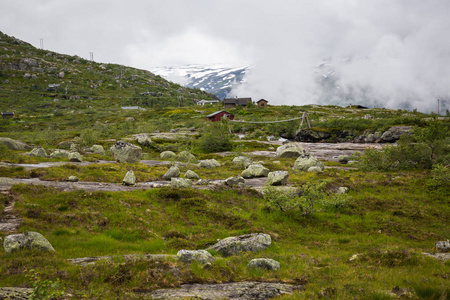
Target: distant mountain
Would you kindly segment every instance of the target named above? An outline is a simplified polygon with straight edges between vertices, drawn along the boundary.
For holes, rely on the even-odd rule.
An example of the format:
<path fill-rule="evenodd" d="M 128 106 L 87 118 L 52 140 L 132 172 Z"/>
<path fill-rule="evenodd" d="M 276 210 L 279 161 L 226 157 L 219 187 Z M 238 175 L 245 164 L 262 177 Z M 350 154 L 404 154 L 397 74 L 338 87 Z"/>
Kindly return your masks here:
<path fill-rule="evenodd" d="M 187 66 L 173 67 L 161 67 L 150 70 L 155 74 L 160 76 L 168 80 L 190 88 L 196 88 L 215 95 L 222 100 L 226 97 L 234 87 L 245 81 L 245 74 L 249 71 L 250 67 L 249 66 L 237 67 L 233 67 L 222 65 L 185 65 Z"/>

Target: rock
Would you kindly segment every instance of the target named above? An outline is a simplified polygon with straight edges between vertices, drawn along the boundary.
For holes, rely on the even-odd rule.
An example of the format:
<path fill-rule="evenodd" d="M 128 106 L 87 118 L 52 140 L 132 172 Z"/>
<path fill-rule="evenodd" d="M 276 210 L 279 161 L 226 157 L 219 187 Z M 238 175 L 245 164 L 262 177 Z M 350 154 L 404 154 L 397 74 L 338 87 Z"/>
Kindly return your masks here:
<path fill-rule="evenodd" d="M 136 181 L 136 177 L 133 171 L 131 170 L 129 170 L 126 174 L 123 180 L 123 184 L 127 186 L 130 186 L 135 185 Z"/>
<path fill-rule="evenodd" d="M 185 263 L 190 263 L 193 261 L 197 261 L 201 264 L 204 265 L 213 262 L 214 260 L 213 256 L 207 251 L 205 250 L 180 250 L 177 254 L 179 261 L 181 261 Z"/>
<path fill-rule="evenodd" d="M 150 146 L 152 143 L 152 141 L 149 135 L 147 134 L 140 134 L 137 136 L 137 140 L 138 144 L 142 145 L 143 146 Z"/>
<path fill-rule="evenodd" d="M 29 156 L 38 157 L 46 157 L 48 156 L 44 148 L 40 147 L 35 147 L 37 148 L 33 148 L 28 154 Z"/>
<path fill-rule="evenodd" d="M 322 162 L 317 159 L 316 157 L 311 155 L 312 156 L 306 157 L 298 157 L 294 164 L 294 169 L 302 171 L 308 171 L 309 168 L 318 166 L 321 170 L 322 171 L 324 170 L 324 166 Z"/>
<path fill-rule="evenodd" d="M 39 233 L 30 231 L 24 234 L 15 234 L 5 237 L 4 242 L 4 248 L 6 253 L 9 253 L 23 249 L 34 249 L 53 252 L 55 251 L 51 244 L 49 243 L 47 239 Z"/>
<path fill-rule="evenodd" d="M 70 141 L 62 141 L 64 142 L 60 142 L 57 146 L 58 148 L 66 150 L 70 150 L 71 146 L 74 143 Z"/>
<path fill-rule="evenodd" d="M 338 158 L 338 162 L 344 164 L 348 163 L 348 162 L 350 159 L 351 158 L 347 155 L 339 155 Z"/>
<path fill-rule="evenodd" d="M 401 135 L 409 135 L 411 132 L 411 126 L 394 126 L 382 134 L 381 139 L 382 143 L 383 142 L 393 143 L 400 139 Z"/>
<path fill-rule="evenodd" d="M 264 258 L 255 258 L 257 259 L 252 259 L 247 265 L 248 268 L 254 268 L 270 270 L 278 270 L 280 267 L 280 263 L 272 259 Z"/>
<path fill-rule="evenodd" d="M 77 176 L 72 176 L 74 175 L 70 176 L 69 177 L 67 180 L 67 181 L 72 182 L 78 182 L 79 180 Z"/>
<path fill-rule="evenodd" d="M 202 185 L 206 186 L 210 184 L 210 180 L 208 179 L 199 179 L 196 184 L 197 185 Z"/>
<path fill-rule="evenodd" d="M 217 160 L 213 159 L 208 159 L 206 160 L 202 160 L 199 162 L 199 166 L 205 168 L 212 169 L 210 168 L 220 167 L 221 165 Z"/>
<path fill-rule="evenodd" d="M 308 167 L 307 172 L 322 172 L 323 170 L 321 167 L 317 166 L 313 166 L 309 168 Z"/>
<path fill-rule="evenodd" d="M 375 118 L 371 115 L 369 114 L 365 114 L 367 115 L 364 115 L 363 119 L 373 119 Z"/>
<path fill-rule="evenodd" d="M 170 151 L 162 151 L 164 152 L 160 153 L 160 158 L 163 159 L 170 160 L 175 158 L 176 156 L 176 154 L 174 152 Z"/>
<path fill-rule="evenodd" d="M 172 178 L 179 177 L 180 175 L 180 171 L 178 167 L 176 166 L 171 166 L 168 171 L 162 176 L 162 179 L 166 180 L 170 180 Z"/>
<path fill-rule="evenodd" d="M 170 129 L 170 133 L 174 133 L 178 132 L 178 129 Z"/>
<path fill-rule="evenodd" d="M 185 162 L 195 163 L 197 160 L 195 156 L 194 155 L 187 151 L 181 151 L 177 156 L 177 160 Z"/>
<path fill-rule="evenodd" d="M 339 194 L 343 194 L 347 193 L 347 192 L 349 188 L 347 187 L 339 187 L 336 193 Z"/>
<path fill-rule="evenodd" d="M 80 149 L 80 145 L 75 143 L 73 143 L 70 145 L 70 149 L 69 150 L 73 152 L 75 152 L 79 150 Z"/>
<path fill-rule="evenodd" d="M 270 172 L 268 173 L 268 177 L 267 184 L 276 186 L 279 185 L 286 185 L 289 176 L 289 172 L 287 171 L 273 171 L 275 172 Z"/>
<path fill-rule="evenodd" d="M 193 180 L 198 180 L 199 178 L 198 174 L 191 170 L 187 170 L 189 171 L 186 171 L 185 176 L 187 178 Z"/>
<path fill-rule="evenodd" d="M 221 240 L 217 243 L 208 248 L 208 250 L 213 250 L 219 253 L 224 256 L 230 256 L 235 255 L 241 252 L 253 251 L 252 252 L 263 250 L 267 248 L 271 245 L 271 239 L 270 235 L 262 233 L 255 233 L 253 234 L 248 234 L 240 236 L 234 237 L 229 237 Z"/>
<path fill-rule="evenodd" d="M 437 251 L 442 253 L 446 253 L 450 251 L 450 243 L 447 241 L 438 241 L 435 246 L 435 247 Z"/>
<path fill-rule="evenodd" d="M 278 157 L 295 158 L 299 157 L 303 157 L 307 155 L 307 153 L 305 149 L 295 144 L 290 143 L 281 146 L 277 148 L 276 152 L 276 156 Z"/>
<path fill-rule="evenodd" d="M 240 186 L 245 185 L 245 179 L 241 176 L 234 176 L 230 177 L 225 180 L 225 184 L 232 187 L 235 186 Z"/>
<path fill-rule="evenodd" d="M 11 150 L 28 150 L 32 148 L 32 147 L 23 142 L 9 138 L 5 137 L 0 137 L 0 144 L 5 146 Z"/>
<path fill-rule="evenodd" d="M 56 150 L 50 154 L 50 157 L 53 158 L 68 158 L 70 152 L 66 150 L 56 149 L 58 150 Z"/>
<path fill-rule="evenodd" d="M 58 78 L 63 79 L 65 76 L 65 72 L 59 72 L 57 76 Z"/>
<path fill-rule="evenodd" d="M 88 152 L 96 154 L 105 155 L 105 151 L 103 147 L 104 146 L 98 145 L 94 145 L 92 146 L 83 150 L 86 152 Z"/>
<path fill-rule="evenodd" d="M 232 162 L 233 165 L 241 167 L 246 168 L 251 164 L 252 164 L 252 159 L 248 157 L 244 156 L 238 156 L 233 159 Z"/>
<path fill-rule="evenodd" d="M 184 178 L 171 178 L 171 187 L 176 188 L 188 188 L 192 187 L 193 183 L 190 179 Z"/>
<path fill-rule="evenodd" d="M 276 148 L 274 146 L 270 146 L 270 148 L 269 146 L 267 150 L 270 151 L 276 151 Z"/>
<path fill-rule="evenodd" d="M 302 129 L 297 132 L 294 138 L 295 141 L 306 142 L 318 142 L 329 139 L 331 136 L 331 134 L 326 132 L 317 131 L 309 129 Z"/>
<path fill-rule="evenodd" d="M 122 163 L 135 163 L 140 161 L 142 154 L 142 148 L 126 142 L 122 141 L 118 141 L 112 146 L 111 146 L 110 150 L 115 160 Z"/>
<path fill-rule="evenodd" d="M 79 152 L 70 152 L 68 156 L 69 161 L 74 162 L 82 162 L 82 157 Z"/>
<path fill-rule="evenodd" d="M 9 287 L 0 287 L 0 299 L 7 299 L 22 300 L 26 300 L 30 299 L 34 289 L 30 288 Z"/>
<path fill-rule="evenodd" d="M 241 174 L 241 176 L 245 178 L 264 177 L 268 176 L 269 170 L 260 164 L 250 164 Z"/>

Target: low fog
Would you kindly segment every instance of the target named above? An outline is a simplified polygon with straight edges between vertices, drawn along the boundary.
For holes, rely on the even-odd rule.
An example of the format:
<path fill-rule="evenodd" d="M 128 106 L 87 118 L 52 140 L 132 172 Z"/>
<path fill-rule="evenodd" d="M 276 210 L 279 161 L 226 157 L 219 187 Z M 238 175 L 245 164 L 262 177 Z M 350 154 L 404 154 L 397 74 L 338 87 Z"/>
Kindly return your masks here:
<path fill-rule="evenodd" d="M 0 30 L 38 46 L 40 38 L 44 38 L 44 49 L 86 57 L 93 51 L 95 61 L 118 63 L 149 70 L 156 67 L 192 64 L 208 64 L 223 63 L 235 66 L 252 65 L 245 84 L 232 91 L 236 96 L 268 99 L 271 104 L 299 105 L 312 103 L 345 105 L 358 104 L 373 107 L 415 109 L 426 112 L 437 111 L 437 99 L 441 99 L 441 112 L 450 105 L 450 70 L 450 17 L 450 0 L 332 0 L 310 1 L 305 0 L 261 1 L 197 0 L 190 1 L 166 0 L 121 2 L 76 0 L 34 0 L 14 1 L 0 0 Z"/>

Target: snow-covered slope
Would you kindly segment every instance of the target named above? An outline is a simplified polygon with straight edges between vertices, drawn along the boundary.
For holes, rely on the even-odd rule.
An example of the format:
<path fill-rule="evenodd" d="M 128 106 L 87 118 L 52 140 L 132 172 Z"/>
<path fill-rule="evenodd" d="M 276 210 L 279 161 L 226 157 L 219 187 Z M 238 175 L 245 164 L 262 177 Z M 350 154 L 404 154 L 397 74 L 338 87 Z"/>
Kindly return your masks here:
<path fill-rule="evenodd" d="M 219 99 L 224 99 L 232 89 L 234 87 L 244 81 L 244 76 L 250 67 L 246 66 L 242 67 L 232 67 L 224 65 L 185 65 L 187 66 L 173 67 L 161 67 L 151 70 L 151 72 L 168 80 L 190 88 L 197 88 L 216 95 Z"/>

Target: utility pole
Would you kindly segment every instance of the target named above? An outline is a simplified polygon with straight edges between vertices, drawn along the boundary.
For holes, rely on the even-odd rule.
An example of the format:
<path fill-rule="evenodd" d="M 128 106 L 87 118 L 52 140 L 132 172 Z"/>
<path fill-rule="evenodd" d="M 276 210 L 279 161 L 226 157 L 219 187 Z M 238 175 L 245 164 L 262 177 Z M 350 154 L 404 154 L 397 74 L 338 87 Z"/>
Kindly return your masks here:
<path fill-rule="evenodd" d="M 40 38 L 40 49 L 44 49 L 44 39 L 42 38 Z"/>
<path fill-rule="evenodd" d="M 90 54 L 90 60 L 92 61 L 95 59 L 93 57 L 94 53 L 93 52 L 89 52 Z"/>
<path fill-rule="evenodd" d="M 440 107 L 439 109 L 440 104 L 440 100 L 438 98 L 437 101 L 437 113 L 439 116 L 440 112 Z"/>

